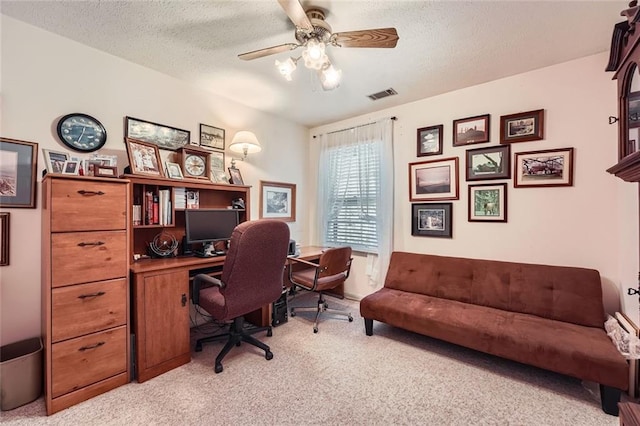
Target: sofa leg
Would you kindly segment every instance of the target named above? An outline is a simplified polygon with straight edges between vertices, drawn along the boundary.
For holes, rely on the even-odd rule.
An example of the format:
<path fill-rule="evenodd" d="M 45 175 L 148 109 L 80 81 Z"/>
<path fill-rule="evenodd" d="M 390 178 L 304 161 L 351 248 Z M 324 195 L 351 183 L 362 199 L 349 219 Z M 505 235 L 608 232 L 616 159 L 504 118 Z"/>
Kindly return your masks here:
<path fill-rule="evenodd" d="M 365 324 L 365 331 L 367 336 L 372 336 L 373 332 L 373 319 L 369 319 L 365 318 L 364 320 Z"/>
<path fill-rule="evenodd" d="M 620 400 L 621 390 L 611 387 L 600 384 L 601 405 L 604 412 L 611 415 L 618 416 L 619 411 L 618 407 L 618 403 Z"/>

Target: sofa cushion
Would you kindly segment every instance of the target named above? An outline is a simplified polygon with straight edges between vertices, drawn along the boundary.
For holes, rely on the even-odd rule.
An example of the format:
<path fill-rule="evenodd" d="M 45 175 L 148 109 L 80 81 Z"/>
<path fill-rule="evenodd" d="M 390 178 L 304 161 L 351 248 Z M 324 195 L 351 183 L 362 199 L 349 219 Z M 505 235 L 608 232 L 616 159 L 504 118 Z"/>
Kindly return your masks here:
<path fill-rule="evenodd" d="M 394 326 L 495 355 L 560 373 L 624 390 L 628 389 L 628 364 L 612 343 L 602 327 L 591 327 L 542 318 L 528 314 L 513 312 L 446 299 L 411 293 L 394 289 L 384 288 L 362 299 L 360 306 L 361 315 L 365 318 L 378 320 Z"/>
<path fill-rule="evenodd" d="M 603 328 L 605 316 L 602 301 L 602 291 L 599 271 L 584 268 L 516 263 L 399 252 L 393 252 L 384 286 L 388 288 L 500 309 L 507 311 L 524 313 L 586 326 Z"/>

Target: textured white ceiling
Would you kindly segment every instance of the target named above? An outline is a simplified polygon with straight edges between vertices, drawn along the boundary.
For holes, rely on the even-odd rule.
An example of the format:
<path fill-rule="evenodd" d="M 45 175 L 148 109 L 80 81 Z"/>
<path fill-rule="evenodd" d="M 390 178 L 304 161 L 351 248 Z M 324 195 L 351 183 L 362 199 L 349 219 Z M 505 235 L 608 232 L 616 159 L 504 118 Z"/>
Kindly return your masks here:
<path fill-rule="evenodd" d="M 293 26 L 276 0 L 222 1 L 109 1 L 22 1 L 1 0 L 1 13 L 133 62 L 189 82 L 241 103 L 276 114 L 310 127 L 358 115 L 608 50 L 613 25 L 622 20 L 619 12 L 627 7 L 627 1 L 398 1 L 386 0 L 368 1 L 324 0 L 302 1 L 303 7 L 316 6 L 329 10 L 325 18 L 335 32 L 395 26 L 400 37 L 395 49 L 329 48 L 330 60 L 343 71 L 342 86 L 333 91 L 323 92 L 311 71 L 301 65 L 294 74 L 294 82 L 285 82 L 274 66 L 274 59 L 284 60 L 292 54 L 286 52 L 250 61 L 238 60 L 237 54 L 295 41 Z M 366 96 L 393 87 L 398 95 L 373 102 Z"/>

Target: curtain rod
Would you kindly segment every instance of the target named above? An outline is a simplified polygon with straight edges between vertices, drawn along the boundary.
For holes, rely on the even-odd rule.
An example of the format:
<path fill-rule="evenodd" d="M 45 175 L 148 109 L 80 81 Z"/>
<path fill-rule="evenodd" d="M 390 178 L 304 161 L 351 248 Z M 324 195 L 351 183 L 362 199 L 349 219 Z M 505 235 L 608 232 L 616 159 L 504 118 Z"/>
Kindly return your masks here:
<path fill-rule="evenodd" d="M 375 123 L 375 122 L 376 121 L 360 125 L 334 131 L 326 133 L 327 134 L 331 134 L 343 131 L 350 130 L 371 125 Z M 393 116 L 389 118 L 390 120 L 394 121 L 398 120 L 396 116 Z M 313 138 L 316 138 L 317 136 L 318 135 L 313 135 Z"/>

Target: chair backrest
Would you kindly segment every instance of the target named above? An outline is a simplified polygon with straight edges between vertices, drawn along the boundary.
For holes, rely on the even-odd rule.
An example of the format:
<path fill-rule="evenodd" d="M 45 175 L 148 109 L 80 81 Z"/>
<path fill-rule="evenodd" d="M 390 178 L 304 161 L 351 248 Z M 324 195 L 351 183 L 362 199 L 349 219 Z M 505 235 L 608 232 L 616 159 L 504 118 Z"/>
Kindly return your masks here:
<path fill-rule="evenodd" d="M 227 313 L 224 317 L 233 318 L 244 315 L 272 302 L 278 299 L 282 293 L 284 268 L 287 256 L 290 233 L 288 225 L 282 221 L 270 219 L 263 219 L 241 223 L 233 230 L 223 269 L 221 280 L 226 286 L 219 291 L 224 295 Z"/>
<path fill-rule="evenodd" d="M 350 271 L 352 249 L 348 246 L 343 247 L 338 247 L 326 249 L 321 255 L 318 263 L 321 269 L 319 276 L 319 278 L 344 273 L 345 275 L 345 280 L 348 276 Z"/>

